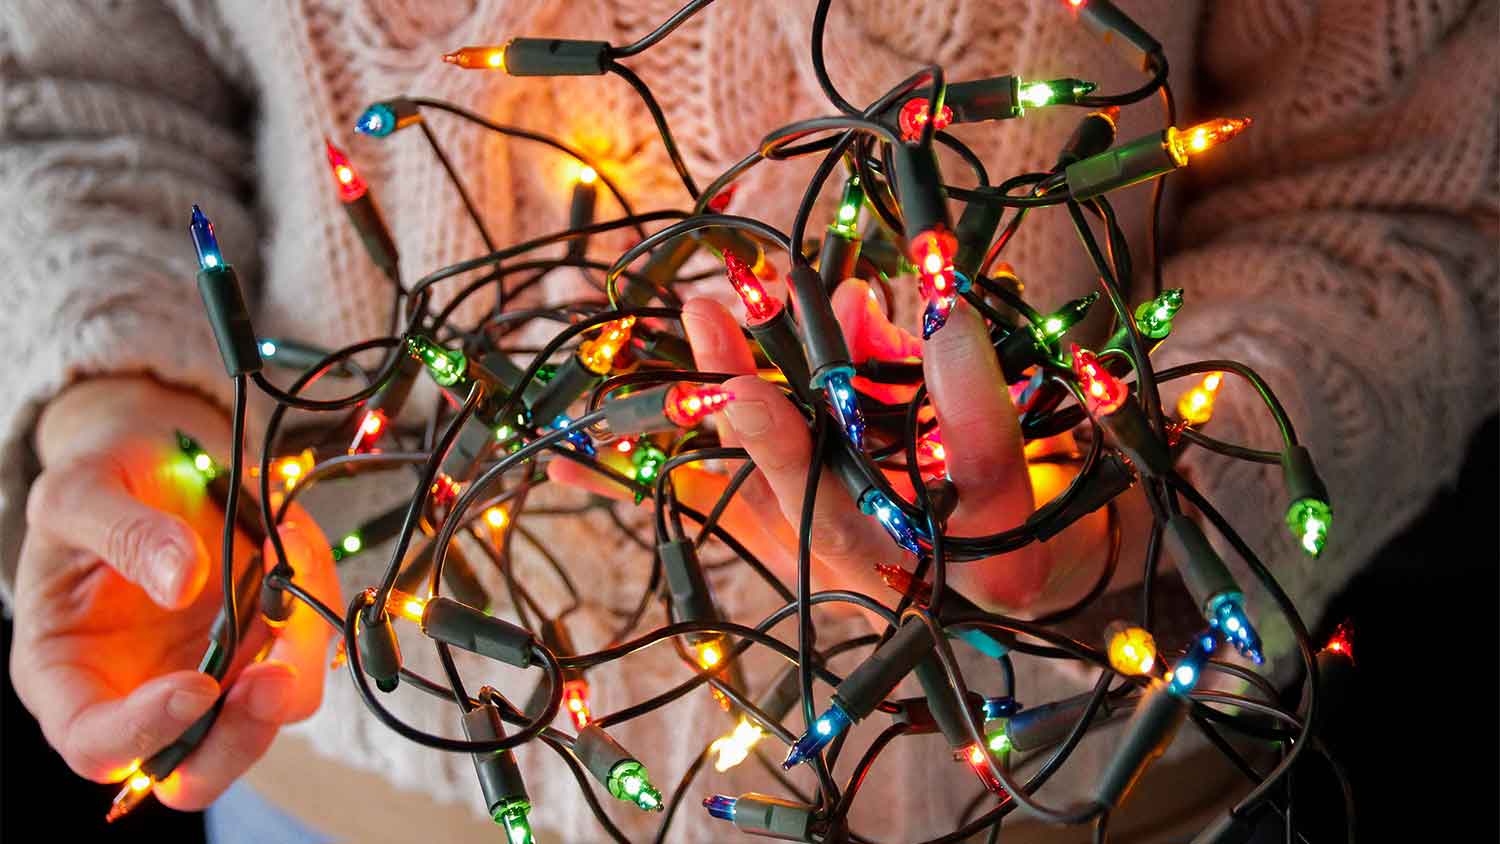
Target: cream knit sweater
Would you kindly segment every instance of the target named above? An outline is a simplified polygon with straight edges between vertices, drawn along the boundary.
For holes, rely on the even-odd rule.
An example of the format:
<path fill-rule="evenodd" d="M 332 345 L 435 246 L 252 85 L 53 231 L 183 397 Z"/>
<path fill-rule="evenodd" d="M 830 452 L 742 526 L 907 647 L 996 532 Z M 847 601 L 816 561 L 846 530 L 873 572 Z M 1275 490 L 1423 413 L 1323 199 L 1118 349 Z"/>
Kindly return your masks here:
<path fill-rule="evenodd" d="M 379 140 L 351 136 L 352 121 L 370 101 L 404 93 L 453 100 L 501 121 L 558 134 L 603 158 L 640 209 L 683 207 L 686 200 L 635 94 L 614 77 L 537 80 L 458 70 L 438 60 L 444 50 L 524 34 L 629 41 L 675 11 L 680 0 L 172 0 L 8 0 L 0 5 L 0 317 L 8 351 L 0 375 L 0 546 L 5 584 L 12 580 L 28 482 L 37 471 L 26 442 L 40 406 L 73 378 L 140 369 L 221 398 L 228 387 L 195 291 L 186 222 L 195 201 L 213 217 L 224 250 L 256 293 L 259 330 L 335 346 L 383 332 L 388 303 L 383 285 L 338 206 L 321 152 L 324 135 L 346 146 L 383 204 L 409 279 L 483 250 L 436 162 L 414 131 Z M 1278 517 L 1285 504 L 1276 468 L 1195 455 L 1190 472 L 1267 561 L 1311 622 L 1334 592 L 1452 476 L 1470 430 L 1496 408 L 1497 320 L 1497 4 L 1491 0 L 1348 0 L 1197 3 L 1142 0 L 1121 3 L 1167 44 L 1182 123 L 1217 114 L 1254 116 L 1252 131 L 1193 168 L 1191 199 L 1168 214 L 1166 284 L 1187 289 L 1187 304 L 1159 365 L 1213 356 L 1247 361 L 1275 387 L 1330 487 L 1337 515 L 1327 554 L 1314 562 L 1298 552 Z M 744 154 L 770 127 L 829 112 L 807 61 L 812 0 L 721 0 L 631 64 L 658 94 L 700 185 Z M 1079 76 L 1115 92 L 1140 82 L 1050 0 L 837 0 L 827 35 L 830 75 L 854 103 L 868 100 L 927 60 L 943 63 L 951 81 L 1013 71 L 1029 78 Z M 556 229 L 566 220 L 565 163 L 553 153 L 429 116 L 502 243 Z M 469 760 L 410 747 L 369 719 L 340 673 L 306 731 L 322 749 L 442 799 L 479 804 Z M 1094 278 L 1063 214 L 1037 212 L 1007 253 L 1039 306 L 1055 305 L 1090 288 Z M 668 788 L 705 743 L 729 725 L 702 694 L 616 731 Z M 888 841 L 945 831 L 975 783 L 955 769 L 957 787 L 873 786 L 854 819 Z M 604 606 L 625 606 L 646 567 L 639 555 L 602 556 L 597 549 L 621 547 L 607 524 L 553 522 L 539 526 Z M 1078 114 L 1060 108 L 958 131 L 1000 176 L 1047 166 Z M 548 751 L 523 749 L 538 825 L 553 841 L 601 838 L 570 779 Z M 734 209 L 785 228 L 811 166 L 806 161 L 763 165 L 744 179 Z M 666 653 L 649 652 L 592 673 L 598 712 L 643 699 L 682 674 Z M 1221 396 L 1214 436 L 1274 448 L 1274 429 L 1250 392 L 1232 383 Z M 882 771 L 947 769 L 940 742 L 897 741 Z M 731 572 L 720 592 L 731 615 L 753 620 L 772 602 L 764 588 Z M 455 732 L 452 709 L 406 691 L 402 709 L 423 729 Z M 694 788 L 704 792 L 775 788 L 747 763 L 728 777 L 707 773 Z M 1022 671 L 1023 699 L 1035 703 L 1084 679 Z M 1117 203 L 1144 266 L 1145 187 Z M 575 616 L 580 647 L 600 645 L 611 620 L 599 605 Z M 1122 139 L 1160 126 L 1160 108 L 1153 101 L 1126 110 Z M 465 661 L 468 673 L 525 697 L 519 672 Z M 720 834 L 689 804 L 673 841 L 709 841 Z M 633 839 L 645 837 L 651 820 L 611 807 Z M 370 512 L 323 507 L 331 533 Z M 1089 770 L 1103 750 L 1086 744 L 1074 765 Z M 1268 622 L 1271 651 L 1285 652 L 1285 634 Z M 624 240 L 594 243 L 598 256 L 616 255 Z M 1264 596 L 1252 589 L 1250 608 L 1271 614 Z M 368 582 L 368 572 L 352 572 L 345 589 Z"/>

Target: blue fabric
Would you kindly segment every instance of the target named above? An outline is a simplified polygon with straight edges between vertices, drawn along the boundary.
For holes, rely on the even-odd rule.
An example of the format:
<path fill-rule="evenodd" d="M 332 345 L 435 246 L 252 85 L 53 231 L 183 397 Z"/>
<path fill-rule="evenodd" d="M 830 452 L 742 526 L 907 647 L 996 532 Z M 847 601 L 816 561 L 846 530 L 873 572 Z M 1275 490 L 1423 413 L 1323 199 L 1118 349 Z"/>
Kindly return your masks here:
<path fill-rule="evenodd" d="M 235 783 L 204 812 L 207 844 L 318 844 L 331 844 L 334 840 L 308 827 L 267 801 L 242 781 Z"/>

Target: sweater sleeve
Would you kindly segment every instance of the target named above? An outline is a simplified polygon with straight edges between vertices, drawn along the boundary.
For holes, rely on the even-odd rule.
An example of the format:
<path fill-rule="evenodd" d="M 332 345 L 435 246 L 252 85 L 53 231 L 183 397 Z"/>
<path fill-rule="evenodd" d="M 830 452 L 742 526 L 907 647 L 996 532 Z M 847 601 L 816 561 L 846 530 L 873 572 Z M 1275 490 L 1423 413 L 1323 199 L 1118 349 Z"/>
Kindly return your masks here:
<path fill-rule="evenodd" d="M 6 359 L 0 373 L 0 532 L 0 597 L 8 598 L 24 526 L 24 491 L 37 472 L 30 435 L 41 406 L 71 381 L 102 374 L 142 372 L 223 400 L 228 384 L 197 294 L 187 224 L 189 208 L 196 202 L 215 220 L 226 254 L 236 257 L 243 278 L 253 275 L 255 231 L 247 202 L 249 143 L 235 132 L 244 103 L 224 79 L 203 42 L 189 35 L 187 27 L 201 24 L 156 2 L 98 4 L 84 0 L 17 0 L 0 4 L 0 196 L 0 334 L 6 337 Z"/>
<path fill-rule="evenodd" d="M 1214 113 L 1254 116 L 1255 125 L 1216 156 L 1204 156 L 1203 191 L 1186 209 L 1178 239 L 1184 249 L 1165 266 L 1166 285 L 1186 288 L 1186 304 L 1158 367 L 1213 357 L 1243 361 L 1258 371 L 1281 399 L 1330 490 L 1333 518 L 1326 551 L 1318 560 L 1303 554 L 1281 518 L 1288 503 L 1279 466 L 1241 462 L 1192 448 L 1188 476 L 1241 532 L 1287 590 L 1309 626 L 1316 625 L 1329 599 L 1391 538 L 1419 515 L 1438 488 L 1453 481 L 1474 428 L 1496 410 L 1497 316 L 1497 105 L 1500 101 L 1500 60 L 1492 49 L 1497 4 L 1490 2 L 1364 2 L 1214 4 L 1199 45 L 1206 80 L 1225 94 Z M 1252 388 L 1230 376 L 1204 433 L 1259 448 L 1281 450 L 1279 433 Z M 1291 634 L 1243 565 L 1236 571 L 1273 654 L 1292 654 Z M 1185 379 L 1163 394 L 1171 402 L 1191 380 Z M 1220 544 L 1232 568 L 1240 560 Z M 1183 125 L 1211 114 L 1186 114 Z"/>

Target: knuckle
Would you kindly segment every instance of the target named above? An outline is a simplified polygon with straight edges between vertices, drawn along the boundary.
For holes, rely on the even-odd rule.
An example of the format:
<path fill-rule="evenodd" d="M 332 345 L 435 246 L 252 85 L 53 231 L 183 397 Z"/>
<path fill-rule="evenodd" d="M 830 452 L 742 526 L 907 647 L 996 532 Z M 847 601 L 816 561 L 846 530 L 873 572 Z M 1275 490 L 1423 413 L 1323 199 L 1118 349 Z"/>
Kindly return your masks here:
<path fill-rule="evenodd" d="M 153 548 L 163 544 L 166 540 L 160 521 L 148 513 L 125 518 L 112 524 L 107 531 L 106 548 L 109 562 L 132 574 L 142 574 Z"/>
<path fill-rule="evenodd" d="M 119 763 L 92 742 L 86 742 L 79 738 L 80 733 L 72 728 L 71 722 L 54 733 L 44 724 L 43 731 L 48 741 L 57 751 L 69 768 L 80 776 L 98 782 L 107 781 L 115 771 Z"/>
<path fill-rule="evenodd" d="M 26 503 L 26 521 L 31 528 L 40 525 L 49 515 L 60 512 L 63 486 L 61 475 L 53 472 L 43 472 L 32 484 Z"/>
<path fill-rule="evenodd" d="M 835 515 L 818 514 L 812 519 L 811 526 L 812 535 L 820 556 L 829 560 L 846 558 L 852 555 L 859 543 L 859 538 L 846 520 Z"/>

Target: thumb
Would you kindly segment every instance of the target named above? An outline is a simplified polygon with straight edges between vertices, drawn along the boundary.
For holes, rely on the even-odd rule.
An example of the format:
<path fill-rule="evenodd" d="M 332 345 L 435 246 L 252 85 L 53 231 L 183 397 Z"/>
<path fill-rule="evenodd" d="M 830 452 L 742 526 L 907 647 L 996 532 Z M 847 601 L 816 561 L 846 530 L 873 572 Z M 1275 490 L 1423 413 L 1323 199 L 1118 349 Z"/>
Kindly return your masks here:
<path fill-rule="evenodd" d="M 154 602 L 166 609 L 179 609 L 194 601 L 207 579 L 210 561 L 202 541 L 182 518 L 147 505 L 130 493 L 118 469 L 101 467 L 92 461 L 86 465 L 77 463 L 43 473 L 32 487 L 27 507 L 28 527 L 50 535 L 55 539 L 98 556 L 127 580 L 143 589 Z"/>

